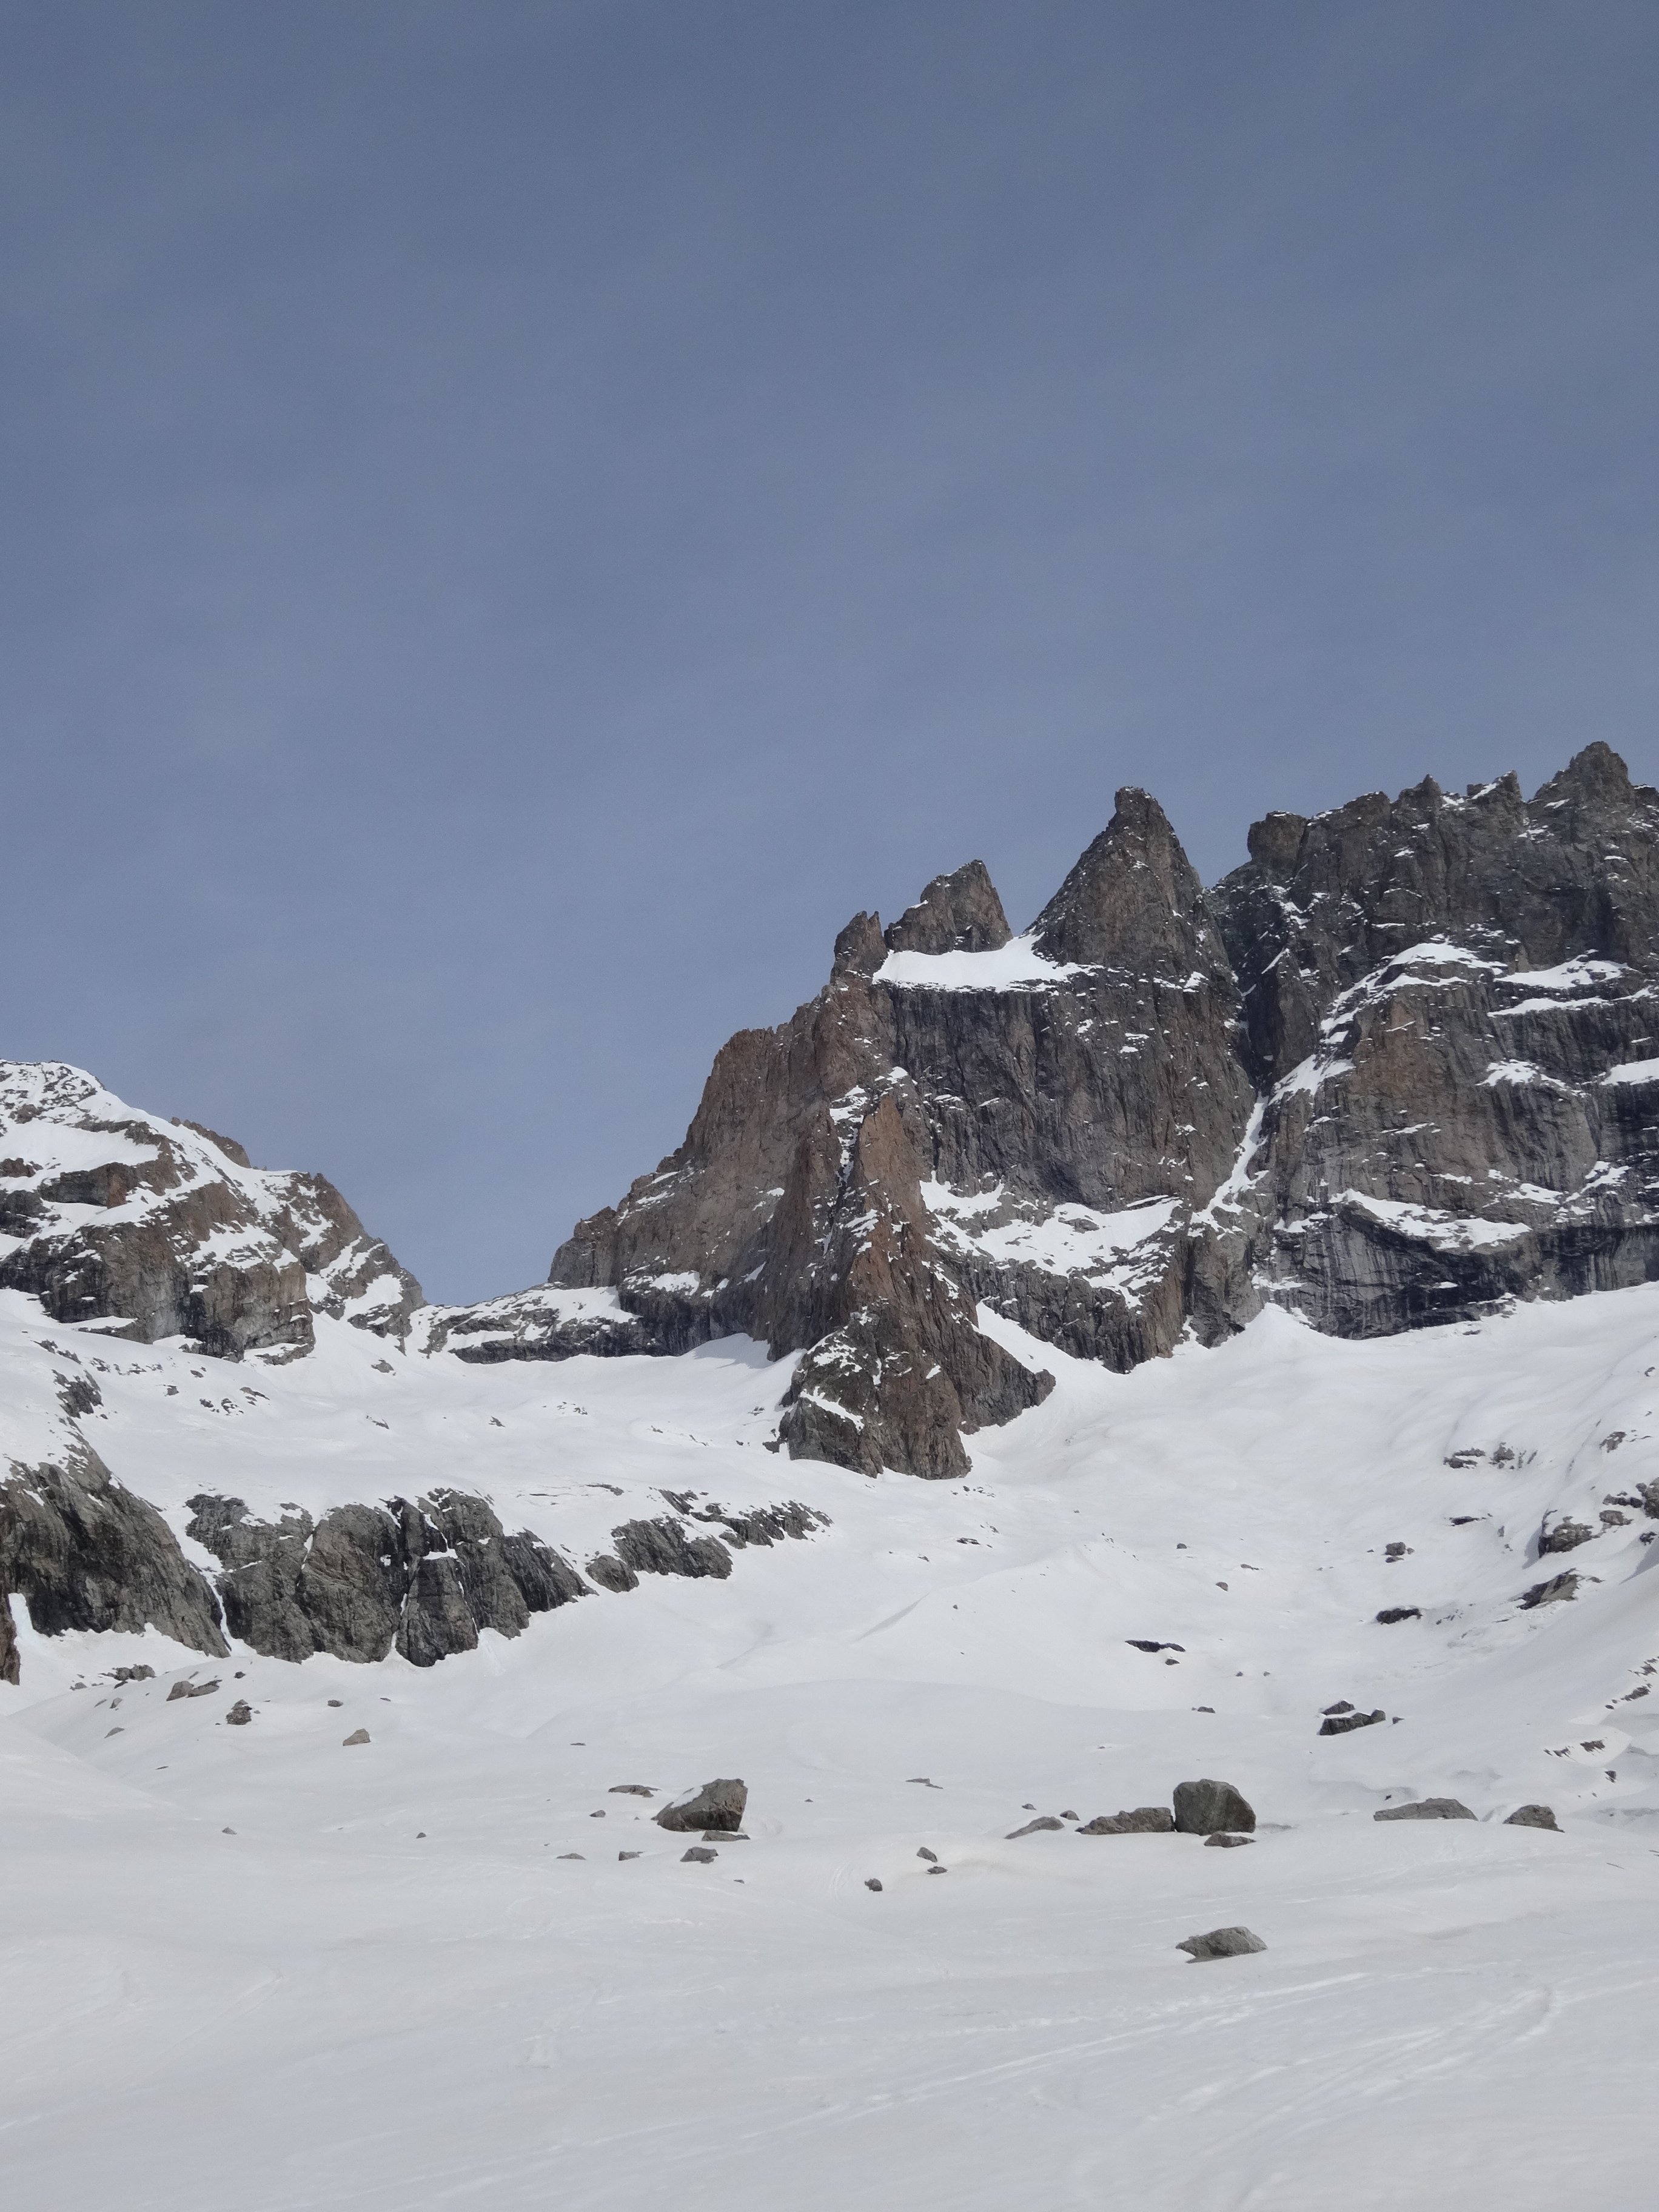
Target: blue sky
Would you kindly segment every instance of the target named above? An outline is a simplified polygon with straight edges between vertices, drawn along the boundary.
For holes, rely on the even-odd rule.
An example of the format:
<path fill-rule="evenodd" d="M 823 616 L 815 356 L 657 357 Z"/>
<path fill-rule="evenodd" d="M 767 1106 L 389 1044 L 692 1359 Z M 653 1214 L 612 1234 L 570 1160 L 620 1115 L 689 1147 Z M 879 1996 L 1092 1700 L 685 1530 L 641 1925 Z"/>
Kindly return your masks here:
<path fill-rule="evenodd" d="M 1451 786 L 1516 767 L 1530 788 L 1595 737 L 1655 781 L 1659 13 L 1632 4 L 1263 4 L 555 0 L 287 0 L 278 8 L 0 1 L 0 531 L 8 933 L 0 1051 L 76 1060 L 137 1103 L 228 1129 L 264 1164 L 321 1167 L 438 1297 L 473 1297 L 539 1278 L 564 1231 L 678 1141 L 714 1048 L 733 1028 L 781 1019 L 823 980 L 835 930 L 861 905 L 894 914 L 938 870 L 982 856 L 1018 925 L 1038 908 L 1130 781 L 1158 793 L 1207 880 L 1241 860 L 1249 819 L 1436 775 Z"/>

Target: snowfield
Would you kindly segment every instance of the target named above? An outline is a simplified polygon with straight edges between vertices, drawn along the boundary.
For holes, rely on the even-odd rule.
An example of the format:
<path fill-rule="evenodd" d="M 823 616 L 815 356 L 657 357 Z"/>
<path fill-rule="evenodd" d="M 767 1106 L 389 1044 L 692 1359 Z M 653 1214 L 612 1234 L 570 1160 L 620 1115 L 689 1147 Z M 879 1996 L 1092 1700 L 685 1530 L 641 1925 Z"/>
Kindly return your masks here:
<path fill-rule="evenodd" d="M 618 1524 L 688 1491 L 731 1507 L 795 1498 L 830 1517 L 812 1539 L 738 1551 L 726 1582 L 646 1577 L 635 1592 L 589 1595 L 437 1667 L 204 1659 L 157 1636 L 40 1638 L 21 1618 L 21 1685 L 0 1691 L 0 2187 L 8 2212 L 322 2212 L 674 2205 L 678 2212 L 1003 2212 L 1013 2206 L 1298 2212 L 1442 2203 L 1482 2212 L 1650 2207 L 1659 2133 L 1649 2084 L 1659 2014 L 1659 1526 L 1641 1496 L 1659 1477 L 1659 1285 L 1406 1336 L 1343 1342 L 1271 1310 L 1218 1352 L 1188 1347 L 1121 1377 L 1039 1346 L 987 1311 L 981 1325 L 1059 1380 L 1042 1407 L 976 1438 L 965 1480 L 872 1480 L 765 1451 L 787 1371 L 740 1340 L 684 1357 L 477 1364 L 398 1350 L 326 1318 L 309 1358 L 229 1364 L 50 1323 L 20 1294 L 0 1296 L 0 1398 L 8 1456 L 27 1463 L 62 1443 L 56 1376 L 78 1361 L 103 1398 L 80 1425 L 116 1476 L 183 1528 L 196 1491 L 232 1492 L 259 1516 L 459 1486 L 584 1565 Z M 1200 1775 L 1234 1782 L 1262 1823 L 1248 1849 L 1173 1835 L 1079 1836 L 1073 1820 L 1155 1802 Z M 665 1797 L 719 1775 L 747 1780 L 746 1835 L 698 1865 L 649 1816 Z M 1242 1922 L 1267 1951 L 1194 1966 L 1174 1947 L 1190 1934 Z M 1474 1820 L 1375 1824 L 1378 1808 L 1436 1795 L 1462 1799 Z M 1322 1739 L 1321 1711 L 1342 1699 L 1385 1721 Z M 1547 1516 L 1595 1532 L 1566 1554 L 1539 1553 Z M 1527 1801 L 1553 1805 L 1563 1833 L 1503 1825 Z M 1576 1595 L 1522 1608 L 1522 1595 L 1570 1570 Z M 1036 1814 L 1066 1826 L 1009 1840 Z"/>

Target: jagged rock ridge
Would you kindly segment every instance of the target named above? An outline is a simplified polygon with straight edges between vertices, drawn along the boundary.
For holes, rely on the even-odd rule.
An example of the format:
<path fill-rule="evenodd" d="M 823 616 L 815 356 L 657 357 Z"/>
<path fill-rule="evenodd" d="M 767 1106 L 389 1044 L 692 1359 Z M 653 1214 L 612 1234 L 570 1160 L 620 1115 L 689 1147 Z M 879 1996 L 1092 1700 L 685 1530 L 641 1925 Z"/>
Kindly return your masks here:
<path fill-rule="evenodd" d="M 981 863 L 937 878 L 896 924 L 860 913 L 837 938 L 830 982 L 780 1030 L 738 1033 L 719 1055 L 683 1146 L 559 1249 L 547 1289 L 495 1316 L 489 1357 L 569 1349 L 674 1349 L 739 1329 L 799 1359 L 780 1431 L 791 1453 L 947 1475 L 967 1466 L 962 1436 L 1037 1401 L 1048 1383 L 1038 1363 L 1008 1352 L 980 1309 L 1015 1320 L 1030 1338 L 1122 1369 L 1170 1349 L 1186 1329 L 1213 1342 L 1274 1298 L 1339 1334 L 1376 1334 L 1489 1310 L 1503 1299 L 1620 1286 L 1659 1273 L 1653 1197 L 1659 1127 L 1659 799 L 1597 744 L 1526 802 L 1513 775 L 1455 797 L 1427 781 L 1393 802 L 1376 793 L 1313 819 L 1275 814 L 1251 830 L 1249 862 L 1206 895 L 1156 801 L 1133 789 L 1026 934 L 1014 937 Z"/>
<path fill-rule="evenodd" d="M 967 1468 L 966 1436 L 1038 1403 L 1050 1386 L 1042 1346 L 1126 1368 L 1169 1351 L 1186 1332 L 1215 1342 L 1273 1299 L 1336 1334 L 1374 1334 L 1489 1310 L 1502 1300 L 1622 1286 L 1659 1273 L 1653 1204 L 1659 1131 L 1659 802 L 1605 745 L 1590 745 L 1528 802 L 1512 775 L 1454 796 L 1427 781 L 1393 801 L 1375 793 L 1315 818 L 1273 814 L 1251 830 L 1249 862 L 1206 893 L 1155 800 L 1132 788 L 1029 930 L 1015 935 L 982 863 L 937 878 L 896 923 L 860 913 L 840 934 L 825 988 L 779 1029 L 739 1032 L 719 1054 L 684 1144 L 559 1248 L 547 1285 L 467 1308 L 436 1308 L 322 1177 L 260 1172 L 228 1139 L 135 1112 L 74 1068 L 0 1064 L 0 1286 L 30 1293 L 53 1318 L 231 1358 L 303 1357 L 319 1313 L 348 1319 L 424 1355 L 477 1363 L 681 1351 L 741 1331 L 793 1359 L 775 1440 L 793 1455 L 945 1476 Z"/>

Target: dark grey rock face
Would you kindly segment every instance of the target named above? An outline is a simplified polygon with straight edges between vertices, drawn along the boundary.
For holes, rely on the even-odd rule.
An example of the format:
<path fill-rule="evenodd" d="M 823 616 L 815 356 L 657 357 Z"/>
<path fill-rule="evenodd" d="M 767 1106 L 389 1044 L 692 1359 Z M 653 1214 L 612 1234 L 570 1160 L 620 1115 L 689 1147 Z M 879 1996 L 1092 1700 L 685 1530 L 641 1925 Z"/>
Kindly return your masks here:
<path fill-rule="evenodd" d="M 1179 1784 L 1173 1793 L 1173 1823 L 1177 1832 L 1204 1835 L 1224 1832 L 1249 1833 L 1256 1828 L 1256 1814 L 1248 1802 L 1231 1784 L 1207 1778 Z"/>
<path fill-rule="evenodd" d="M 1195 1963 L 1262 1952 L 1267 1948 L 1264 1942 L 1244 1926 L 1232 1926 L 1212 1930 L 1184 1940 L 1175 1948 L 1188 1954 Z"/>
<path fill-rule="evenodd" d="M 35 1632 L 53 1636 L 69 1630 L 140 1632 L 150 1625 L 186 1646 L 216 1656 L 227 1654 L 215 1595 L 202 1575 L 185 1559 L 172 1532 L 155 1509 L 116 1482 L 95 1450 L 81 1442 L 58 1462 L 14 1468 L 0 1486 L 0 1592 L 21 1597 Z M 0 1662 L 17 1662 L 9 1612 L 0 1628 Z"/>
<path fill-rule="evenodd" d="M 1593 744 L 1527 803 L 1512 776 L 1458 799 L 1427 781 L 1392 803 L 1376 794 L 1310 822 L 1277 816 L 1252 831 L 1252 858 L 1214 896 L 1239 981 L 1250 1072 L 1264 1094 L 1261 1117 L 1209 1245 L 1195 1256 L 1195 1310 L 1211 1328 L 1236 1325 L 1268 1295 L 1334 1334 L 1366 1336 L 1483 1313 L 1504 1300 L 1627 1286 L 1659 1274 L 1659 1127 L 1650 1109 L 1657 1074 L 1650 994 L 1659 971 L 1659 793 L 1632 785 L 1616 755 Z"/>
<path fill-rule="evenodd" d="M 8 1596 L 0 1590 L 0 1680 L 15 1686 L 21 1680 L 21 1656 L 16 1638 L 15 1628 Z"/>
<path fill-rule="evenodd" d="M 526 1531 L 509 1537 L 489 1507 L 476 1497 L 444 1489 L 413 1504 L 394 1498 L 383 1506 L 353 1504 L 334 1509 L 316 1522 L 300 1510 L 270 1523 L 252 1517 L 241 1499 L 202 1493 L 189 1501 L 193 1516 L 185 1532 L 224 1563 L 219 1585 L 227 1625 L 234 1634 L 265 1656 L 299 1661 L 319 1650 L 359 1662 L 381 1659 L 394 1649 L 416 1666 L 428 1666 L 453 1653 L 476 1649 L 483 1628 L 515 1638 L 536 1614 L 584 1595 L 585 1584 L 568 1563 Z"/>
<path fill-rule="evenodd" d="M 1328 1714 L 1322 1722 L 1318 1735 L 1322 1737 L 1337 1736 L 1364 1728 L 1382 1724 L 1388 1719 L 1385 1711 L 1379 1708 L 1368 1712 L 1350 1711 L 1346 1712 Z"/>
<path fill-rule="evenodd" d="M 1403 1820 L 1474 1820 L 1476 1816 L 1457 1800 L 1436 1797 L 1377 1809 L 1373 1815 L 1374 1821 L 1382 1822 Z"/>
<path fill-rule="evenodd" d="M 740 1778 L 718 1778 L 706 1784 L 690 1799 L 665 1806 L 653 1817 L 657 1824 L 672 1832 L 734 1832 L 741 1830 L 748 1797 L 747 1785 Z"/>
<path fill-rule="evenodd" d="M 719 1539 L 689 1537 L 682 1523 L 671 1518 L 635 1520 L 612 1530 L 617 1558 L 635 1577 L 641 1573 L 678 1576 L 692 1578 L 728 1578 L 732 1571 L 732 1554 Z"/>

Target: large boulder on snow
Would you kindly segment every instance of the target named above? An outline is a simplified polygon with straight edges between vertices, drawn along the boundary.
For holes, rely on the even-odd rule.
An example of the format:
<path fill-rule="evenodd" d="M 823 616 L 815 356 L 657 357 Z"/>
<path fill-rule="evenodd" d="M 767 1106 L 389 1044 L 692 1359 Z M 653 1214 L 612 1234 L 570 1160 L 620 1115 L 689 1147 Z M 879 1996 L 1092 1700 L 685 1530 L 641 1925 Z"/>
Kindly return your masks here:
<path fill-rule="evenodd" d="M 654 1817 L 657 1824 L 672 1832 L 736 1832 L 741 1829 L 748 1796 L 746 1784 L 739 1778 L 717 1778 L 706 1784 L 690 1798 L 664 1807 Z"/>
<path fill-rule="evenodd" d="M 1174 1827 L 1177 1832 L 1203 1835 L 1222 1832 L 1251 1832 L 1257 1824 L 1255 1811 L 1240 1792 L 1229 1783 L 1206 1778 L 1178 1784 L 1173 1795 Z"/>

